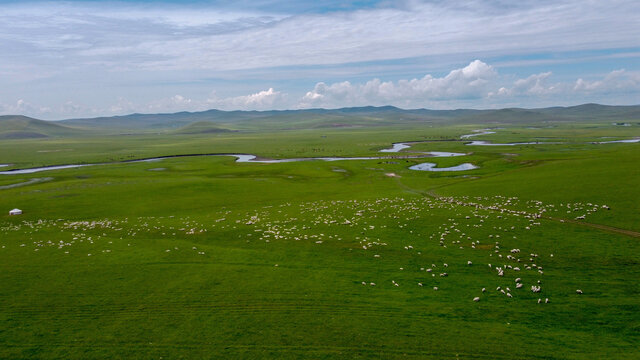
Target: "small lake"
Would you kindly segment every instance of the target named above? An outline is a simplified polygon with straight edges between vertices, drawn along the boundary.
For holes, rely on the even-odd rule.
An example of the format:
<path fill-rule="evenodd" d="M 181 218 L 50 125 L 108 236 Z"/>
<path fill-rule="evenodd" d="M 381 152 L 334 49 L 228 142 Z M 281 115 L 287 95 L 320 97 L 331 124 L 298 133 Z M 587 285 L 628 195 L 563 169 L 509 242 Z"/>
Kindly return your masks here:
<path fill-rule="evenodd" d="M 427 163 L 423 163 L 419 164 L 409 167 L 410 170 L 427 171 L 437 172 L 450 171 L 463 171 L 477 169 L 478 167 L 470 163 L 464 163 L 456 166 L 443 168 L 436 168 L 437 164 L 433 163 Z"/>

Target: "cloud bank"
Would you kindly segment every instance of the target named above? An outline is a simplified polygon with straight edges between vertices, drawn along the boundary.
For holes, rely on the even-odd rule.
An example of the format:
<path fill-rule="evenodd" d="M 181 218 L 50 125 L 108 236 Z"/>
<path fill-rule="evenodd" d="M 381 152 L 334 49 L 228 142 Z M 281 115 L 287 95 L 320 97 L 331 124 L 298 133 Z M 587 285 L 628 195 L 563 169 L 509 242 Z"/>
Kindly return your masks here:
<path fill-rule="evenodd" d="M 178 94 L 142 103 L 129 99 L 121 98 L 106 108 L 93 108 L 67 101 L 58 108 L 39 106 L 21 99 L 14 103 L 0 104 L 0 113 L 23 114 L 40 117 L 56 113 L 64 114 L 68 117 L 129 114 L 134 112 L 153 113 L 188 111 L 201 111 L 214 108 L 224 110 L 252 110 L 328 108 L 375 105 L 393 105 L 405 108 L 422 108 L 447 109 L 466 100 L 476 108 L 492 108 L 510 106 L 525 99 L 546 99 L 550 102 L 541 106 L 559 105 L 556 98 L 560 95 L 576 104 L 581 103 L 590 96 L 621 95 L 636 97 L 640 95 L 640 72 L 633 72 L 622 69 L 612 71 L 600 77 L 587 80 L 580 78 L 573 81 L 553 81 L 553 72 L 544 72 L 513 80 L 511 76 L 501 74 L 492 66 L 480 60 L 474 60 L 465 66 L 451 71 L 440 77 L 428 74 L 420 78 L 385 81 L 376 78 L 360 83 L 345 81 L 330 83 L 318 82 L 309 90 L 298 94 L 284 92 L 270 88 L 245 95 L 222 97 L 213 92 L 203 98 L 192 98 Z"/>

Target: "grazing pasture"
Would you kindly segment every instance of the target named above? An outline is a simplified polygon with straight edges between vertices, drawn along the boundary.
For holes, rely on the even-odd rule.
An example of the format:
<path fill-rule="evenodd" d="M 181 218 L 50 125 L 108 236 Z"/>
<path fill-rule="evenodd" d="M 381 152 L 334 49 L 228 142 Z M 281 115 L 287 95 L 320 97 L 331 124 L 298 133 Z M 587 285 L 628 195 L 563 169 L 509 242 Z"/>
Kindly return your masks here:
<path fill-rule="evenodd" d="M 73 137 L 0 141 L 1 170 L 68 164 L 107 163 L 103 165 L 0 176 L 0 325 L 0 358 L 268 358 L 551 359 L 640 358 L 640 170 L 640 143 L 593 143 L 606 139 L 629 139 L 640 136 L 640 127 L 621 127 L 604 120 L 601 124 L 572 122 L 537 128 L 510 125 L 483 131 L 488 124 L 380 127 L 279 131 L 220 131 L 192 134 Z M 119 162 L 158 156 L 215 153 L 254 154 L 263 159 L 322 157 L 390 156 L 386 159 L 273 163 L 239 163 L 231 156 L 200 156 L 168 158 L 151 162 Z M 476 170 L 428 172 L 408 168 L 427 161 L 442 169 L 470 162 Z M 455 157 L 404 158 L 432 151 L 465 153 Z M 503 146 L 466 146 L 476 140 L 496 143 L 549 142 Z M 379 153 L 397 142 L 415 142 L 396 153 Z M 12 208 L 23 209 L 23 215 L 8 216 Z"/>

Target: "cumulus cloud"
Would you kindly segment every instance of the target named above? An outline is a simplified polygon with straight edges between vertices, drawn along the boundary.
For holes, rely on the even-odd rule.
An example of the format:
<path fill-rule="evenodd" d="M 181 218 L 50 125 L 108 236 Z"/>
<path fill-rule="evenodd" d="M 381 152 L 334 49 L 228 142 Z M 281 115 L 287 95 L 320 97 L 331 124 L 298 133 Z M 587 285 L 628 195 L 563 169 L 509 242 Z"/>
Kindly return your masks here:
<path fill-rule="evenodd" d="M 213 97 L 207 100 L 207 104 L 218 108 L 234 110 L 236 109 L 249 110 L 264 110 L 278 108 L 282 105 L 286 97 L 281 91 L 276 91 L 272 88 L 267 89 L 253 94 L 226 98 L 221 98 Z"/>
<path fill-rule="evenodd" d="M 385 82 L 375 78 L 363 84 L 354 85 L 347 81 L 328 85 L 321 82 L 316 84 L 313 90 L 307 92 L 301 100 L 300 107 L 333 105 L 341 106 L 379 104 L 385 104 L 403 102 L 407 104 L 435 100 L 464 99 L 482 98 L 486 96 L 488 87 L 491 81 L 496 78 L 497 74 L 493 67 L 479 60 L 474 60 L 465 67 L 451 71 L 446 76 L 438 77 L 428 74 L 419 79 L 391 81 Z"/>
<path fill-rule="evenodd" d="M 270 88 L 252 94 L 226 97 L 220 97 L 214 92 L 209 96 L 205 98 L 191 98 L 179 94 L 166 98 L 164 98 L 137 105 L 130 101 L 120 98 L 118 102 L 110 107 L 119 113 L 128 112 L 144 112 L 149 113 L 168 112 L 191 111 L 201 111 L 208 110 L 213 108 L 223 110 L 266 110 L 284 107 L 287 96 L 279 91 Z"/>
<path fill-rule="evenodd" d="M 549 85 L 547 80 L 553 74 L 550 72 L 543 72 L 545 73 L 533 74 L 526 78 L 516 80 L 511 87 L 501 87 L 495 92 L 491 92 L 487 95 L 490 97 L 504 97 L 513 96 L 532 95 L 543 96 L 556 93 L 564 87 L 558 84 L 553 84 Z"/>
<path fill-rule="evenodd" d="M 606 75 L 603 79 L 599 80 L 588 81 L 581 78 L 577 80 L 573 88 L 574 91 L 591 93 L 596 92 L 606 93 L 615 92 L 625 92 L 632 91 L 636 92 L 640 91 L 640 73 L 636 72 L 629 72 L 623 69 L 613 71 Z"/>
<path fill-rule="evenodd" d="M 14 103 L 4 104 L 0 104 L 0 109 L 1 113 L 6 114 L 33 114 L 44 110 L 43 108 L 39 108 L 31 104 L 23 99 L 19 99 Z"/>
<path fill-rule="evenodd" d="M 38 117 L 61 118 L 127 114 L 132 112 L 153 113 L 167 113 L 183 111 L 202 111 L 214 108 L 222 110 L 264 110 L 320 107 L 329 108 L 374 105 L 393 105 L 406 108 L 424 108 L 445 109 L 465 107 L 492 108 L 503 106 L 517 106 L 524 101 L 535 106 L 565 105 L 587 102 L 611 94 L 609 103 L 620 104 L 620 100 L 636 102 L 640 91 L 640 73 L 626 70 L 615 70 L 601 77 L 587 80 L 581 78 L 560 82 L 553 81 L 553 72 L 541 72 L 514 81 L 510 75 L 502 75 L 492 66 L 480 60 L 474 60 L 467 65 L 440 76 L 429 74 L 419 78 L 384 81 L 376 78 L 359 83 L 344 81 L 331 83 L 319 82 L 309 91 L 291 94 L 276 90 L 272 87 L 245 95 L 221 96 L 214 91 L 208 96 L 189 96 L 178 94 L 146 101 L 134 101 L 120 96 L 116 102 L 105 107 L 93 108 L 69 100 L 53 106 L 36 105 L 20 99 L 12 103 L 0 103 L 0 114 L 23 114 Z M 558 100 L 561 95 L 563 103 Z"/>
<path fill-rule="evenodd" d="M 90 116 L 98 113 L 96 109 L 82 105 L 72 101 L 65 101 L 62 103 L 55 106 L 38 105 L 22 99 L 20 99 L 13 103 L 0 103 L 0 115 L 22 115 L 39 118 L 49 118 L 53 116 L 69 117 Z"/>

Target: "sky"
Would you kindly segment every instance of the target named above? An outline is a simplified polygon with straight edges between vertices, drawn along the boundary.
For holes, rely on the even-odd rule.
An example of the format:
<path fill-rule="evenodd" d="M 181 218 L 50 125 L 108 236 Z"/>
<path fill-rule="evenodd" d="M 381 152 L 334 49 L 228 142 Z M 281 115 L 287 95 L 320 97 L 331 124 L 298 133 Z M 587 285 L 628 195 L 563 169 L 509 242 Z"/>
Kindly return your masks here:
<path fill-rule="evenodd" d="M 169 1 L 0 1 L 0 114 L 20 114 L 43 119 L 54 119 L 184 111 L 296 109 L 394 105 L 403 108 L 425 108 L 434 109 L 568 106 L 591 102 L 615 105 L 640 105 L 640 1 L 548 0 L 447 0 L 279 1 L 275 0 Z"/>

